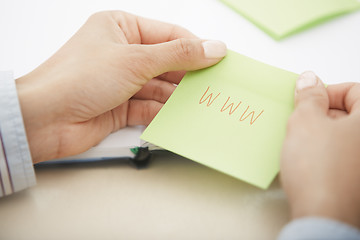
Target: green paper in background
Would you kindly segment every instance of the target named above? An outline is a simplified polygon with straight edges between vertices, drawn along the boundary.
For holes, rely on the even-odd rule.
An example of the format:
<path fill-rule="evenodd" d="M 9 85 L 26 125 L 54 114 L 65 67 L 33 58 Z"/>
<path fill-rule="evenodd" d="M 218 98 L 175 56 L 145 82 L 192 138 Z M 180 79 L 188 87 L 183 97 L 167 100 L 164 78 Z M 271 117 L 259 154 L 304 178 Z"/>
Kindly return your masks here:
<path fill-rule="evenodd" d="M 360 9 L 360 2 L 357 0 L 220 0 L 252 22 L 275 39 L 279 40 L 288 36 L 296 33 L 340 15 Z"/>
<path fill-rule="evenodd" d="M 225 173 L 262 188 L 267 188 L 278 172 L 281 148 L 285 135 L 287 120 L 293 109 L 293 101 L 295 82 L 298 75 L 265 64 L 231 51 L 219 64 L 209 68 L 187 73 L 170 98 L 152 122 L 146 129 L 141 137 L 144 140 Z M 212 98 L 206 98 L 212 92 Z M 231 109 L 230 103 L 234 103 Z"/>

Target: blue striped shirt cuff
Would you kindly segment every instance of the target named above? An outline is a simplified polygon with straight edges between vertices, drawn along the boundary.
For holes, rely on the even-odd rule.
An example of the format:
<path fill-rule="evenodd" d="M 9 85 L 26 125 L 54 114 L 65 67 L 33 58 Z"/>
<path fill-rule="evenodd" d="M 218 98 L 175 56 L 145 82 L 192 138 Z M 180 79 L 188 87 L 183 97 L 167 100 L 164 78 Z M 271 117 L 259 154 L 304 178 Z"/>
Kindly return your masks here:
<path fill-rule="evenodd" d="M 19 102 L 16 89 L 15 81 L 12 72 L 5 71 L 7 72 L 0 72 L 0 197 L 25 189 L 36 184 L 36 180 L 29 148 Z"/>
<path fill-rule="evenodd" d="M 360 230 L 355 227 L 349 225 L 335 220 L 325 218 L 315 217 L 308 217 L 294 220 L 285 226 L 282 230 L 277 240 L 360 240 Z"/>

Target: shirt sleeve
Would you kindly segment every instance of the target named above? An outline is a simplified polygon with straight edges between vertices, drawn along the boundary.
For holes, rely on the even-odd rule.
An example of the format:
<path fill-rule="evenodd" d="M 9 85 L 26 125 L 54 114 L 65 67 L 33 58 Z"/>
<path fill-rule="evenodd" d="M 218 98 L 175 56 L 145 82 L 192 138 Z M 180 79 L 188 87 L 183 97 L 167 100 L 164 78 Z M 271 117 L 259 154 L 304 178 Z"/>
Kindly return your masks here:
<path fill-rule="evenodd" d="M 341 222 L 324 218 L 311 217 L 307 218 L 303 218 L 294 220 L 284 227 L 280 233 L 278 240 L 346 240 L 360 240 L 360 231 L 356 228 Z"/>
<path fill-rule="evenodd" d="M 16 89 L 15 81 L 12 72 L 0 72 L 0 197 L 25 189 L 36 184 L 36 180 L 29 148 L 19 102 Z"/>

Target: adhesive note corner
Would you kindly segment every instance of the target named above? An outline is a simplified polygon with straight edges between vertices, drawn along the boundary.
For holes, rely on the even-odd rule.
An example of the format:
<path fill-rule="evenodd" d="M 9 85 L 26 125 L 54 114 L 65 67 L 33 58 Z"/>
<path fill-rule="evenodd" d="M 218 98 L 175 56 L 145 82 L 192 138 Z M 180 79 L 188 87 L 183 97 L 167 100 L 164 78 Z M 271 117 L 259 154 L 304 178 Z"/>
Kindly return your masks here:
<path fill-rule="evenodd" d="M 222 172 L 264 189 L 268 187 L 279 171 L 280 152 L 285 134 L 288 117 L 293 112 L 295 82 L 298 75 L 257 61 L 229 50 L 227 56 L 218 64 L 209 68 L 187 73 L 167 102 L 145 131 L 141 137 L 144 140 Z"/>
<path fill-rule="evenodd" d="M 338 16 L 360 9 L 360 1 L 356 0 L 220 0 L 224 3 L 238 12 L 272 37 L 277 40 L 279 40 L 314 26 Z"/>

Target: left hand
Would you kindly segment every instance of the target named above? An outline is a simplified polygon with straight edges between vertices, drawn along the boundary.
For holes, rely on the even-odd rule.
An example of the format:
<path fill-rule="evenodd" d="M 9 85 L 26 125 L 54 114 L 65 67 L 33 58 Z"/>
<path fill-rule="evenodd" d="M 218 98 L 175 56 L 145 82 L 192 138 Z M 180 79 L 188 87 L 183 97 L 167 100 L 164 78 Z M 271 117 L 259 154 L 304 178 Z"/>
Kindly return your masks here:
<path fill-rule="evenodd" d="M 52 57 L 32 72 L 16 81 L 20 103 L 28 139 L 34 163 L 50 159 L 68 156 L 80 153 L 99 143 L 102 139 L 112 132 L 129 125 L 138 125 L 149 124 L 173 91 L 186 71 L 208 67 L 220 61 L 226 55 L 226 48 L 223 43 L 216 41 L 206 41 L 199 39 L 183 28 L 169 24 L 143 18 L 119 11 L 97 13 L 90 17 L 83 27 Z"/>

